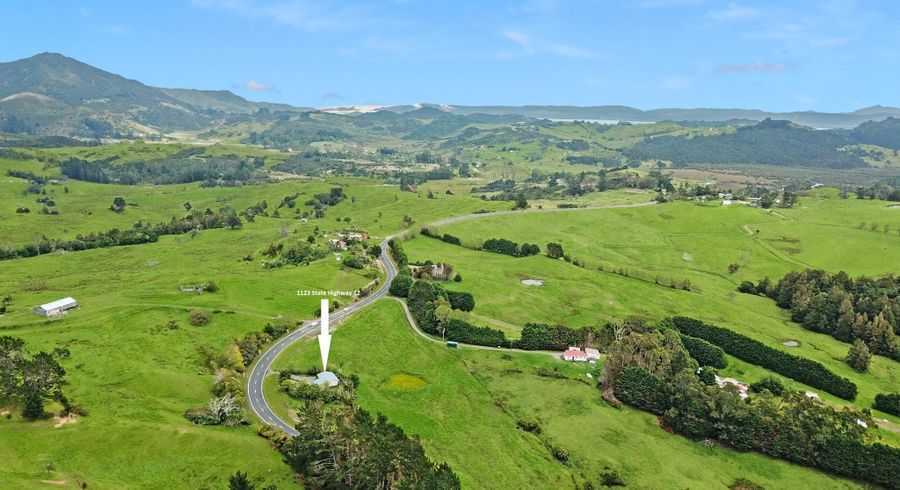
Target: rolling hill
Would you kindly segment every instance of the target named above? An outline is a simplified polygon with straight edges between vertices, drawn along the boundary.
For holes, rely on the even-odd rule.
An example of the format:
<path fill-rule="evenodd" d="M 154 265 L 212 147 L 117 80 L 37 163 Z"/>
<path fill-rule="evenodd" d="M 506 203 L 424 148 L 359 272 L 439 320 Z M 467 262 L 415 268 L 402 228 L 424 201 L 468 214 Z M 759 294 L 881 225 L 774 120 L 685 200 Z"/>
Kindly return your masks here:
<path fill-rule="evenodd" d="M 228 91 L 211 91 L 156 88 L 97 68 L 74 59 L 55 53 L 42 53 L 32 57 L 0 64 L 0 132 L 22 133 L 84 137 L 149 137 L 172 131 L 192 131 L 206 129 L 218 123 L 229 113 L 252 113 L 262 108 L 280 110 L 291 106 L 250 102 Z"/>

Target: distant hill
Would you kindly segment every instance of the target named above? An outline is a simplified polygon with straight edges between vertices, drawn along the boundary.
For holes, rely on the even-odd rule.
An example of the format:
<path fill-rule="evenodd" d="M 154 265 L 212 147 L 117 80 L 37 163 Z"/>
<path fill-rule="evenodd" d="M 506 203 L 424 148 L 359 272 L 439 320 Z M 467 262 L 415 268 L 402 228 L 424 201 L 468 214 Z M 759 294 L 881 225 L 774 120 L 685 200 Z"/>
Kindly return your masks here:
<path fill-rule="evenodd" d="M 896 150 L 900 150 L 900 118 L 891 117 L 879 122 L 866 122 L 849 132 L 850 136 L 861 143 L 876 145 Z"/>
<path fill-rule="evenodd" d="M 576 120 L 650 122 L 672 121 L 681 122 L 724 122 L 734 120 L 744 120 L 756 123 L 766 119 L 788 120 L 797 124 L 823 129 L 852 128 L 868 121 L 880 121 L 892 116 L 900 117 L 900 108 L 875 106 L 848 113 L 828 113 L 811 111 L 779 113 L 748 109 L 726 109 L 704 108 L 690 109 L 668 108 L 644 111 L 632 107 L 615 105 L 582 107 L 574 106 L 455 106 L 443 106 L 451 113 L 463 115 L 478 113 L 501 115 L 517 114 L 530 117 L 563 120 Z M 407 110 L 408 106 L 395 106 L 388 109 L 400 112 Z"/>
<path fill-rule="evenodd" d="M 732 133 L 690 138 L 667 136 L 649 138 L 624 152 L 630 157 L 641 160 L 670 160 L 676 165 L 703 164 L 726 164 L 739 163 L 828 168 L 852 168 L 865 167 L 866 163 L 857 155 L 839 149 L 856 143 L 849 136 L 831 131 L 820 131 L 800 126 L 785 120 L 766 119 L 756 125 L 740 127 Z"/>
<path fill-rule="evenodd" d="M 188 130 L 201 130 L 212 126 L 223 119 L 224 114 L 236 112 L 252 113 L 262 107 L 283 108 L 290 107 L 250 102 L 228 91 L 210 91 L 155 88 L 100 69 L 56 53 L 42 53 L 32 57 L 0 64 L 0 132 L 87 137 L 146 137 L 171 131 Z"/>

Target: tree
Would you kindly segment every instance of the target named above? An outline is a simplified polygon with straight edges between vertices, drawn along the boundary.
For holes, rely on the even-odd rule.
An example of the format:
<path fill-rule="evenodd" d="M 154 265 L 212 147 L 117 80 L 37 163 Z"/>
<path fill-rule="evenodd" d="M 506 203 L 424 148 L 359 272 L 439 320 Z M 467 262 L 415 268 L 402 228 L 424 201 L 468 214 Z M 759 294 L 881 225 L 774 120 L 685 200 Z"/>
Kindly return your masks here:
<path fill-rule="evenodd" d="M 113 201 L 109 208 L 111 210 L 115 212 L 120 213 L 124 211 L 126 206 L 126 200 L 122 197 L 116 197 Z"/>
<path fill-rule="evenodd" d="M 187 202 L 183 203 L 183 206 L 186 211 L 190 211 L 192 209 L 192 205 L 190 202 Z"/>
<path fill-rule="evenodd" d="M 378 245 L 372 245 L 372 246 L 368 248 L 367 253 L 370 255 L 374 257 L 378 257 L 380 256 L 382 251 L 380 246 Z"/>
<path fill-rule="evenodd" d="M 462 282 L 462 276 L 458 273 L 457 273 L 454 278 L 454 282 L 458 282 L 456 283 Z"/>
<path fill-rule="evenodd" d="M 413 279 L 408 275 L 404 274 L 400 274 L 393 279 L 389 288 L 389 293 L 394 296 L 399 297 L 407 297 L 411 287 L 413 286 Z"/>
<path fill-rule="evenodd" d="M 230 477 L 229 482 L 229 490 L 253 490 L 257 487 L 250 481 L 247 473 L 238 471 Z"/>
<path fill-rule="evenodd" d="M 554 259 L 559 259 L 565 256 L 562 245 L 558 243 L 547 243 L 547 256 Z"/>
<path fill-rule="evenodd" d="M 512 210 L 527 209 L 528 209 L 528 202 L 524 195 L 523 194 L 519 194 L 519 195 L 516 199 L 516 203 Z"/>
<path fill-rule="evenodd" d="M 856 370 L 860 372 L 865 372 L 867 370 L 872 356 L 866 343 L 859 339 L 857 339 L 853 344 L 848 353 L 847 359 L 847 363 Z"/>

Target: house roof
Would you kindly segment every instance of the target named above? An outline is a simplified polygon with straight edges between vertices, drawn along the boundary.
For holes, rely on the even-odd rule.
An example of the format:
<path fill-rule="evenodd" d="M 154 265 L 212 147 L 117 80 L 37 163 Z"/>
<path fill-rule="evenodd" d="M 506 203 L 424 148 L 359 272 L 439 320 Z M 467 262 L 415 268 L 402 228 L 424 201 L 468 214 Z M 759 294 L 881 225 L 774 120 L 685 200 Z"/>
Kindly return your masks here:
<path fill-rule="evenodd" d="M 50 310 L 68 306 L 77 305 L 77 303 L 75 299 L 71 297 L 67 297 L 62 299 L 41 305 L 40 304 L 40 308 L 44 310 Z"/>
<path fill-rule="evenodd" d="M 332 372 L 328 371 L 324 371 L 317 374 L 317 378 L 315 382 L 317 384 L 327 384 L 332 382 L 336 384 L 339 380 L 336 375 Z"/>
<path fill-rule="evenodd" d="M 569 349 L 564 352 L 564 356 L 577 357 L 585 357 L 587 356 L 586 352 L 582 351 L 578 349 Z"/>

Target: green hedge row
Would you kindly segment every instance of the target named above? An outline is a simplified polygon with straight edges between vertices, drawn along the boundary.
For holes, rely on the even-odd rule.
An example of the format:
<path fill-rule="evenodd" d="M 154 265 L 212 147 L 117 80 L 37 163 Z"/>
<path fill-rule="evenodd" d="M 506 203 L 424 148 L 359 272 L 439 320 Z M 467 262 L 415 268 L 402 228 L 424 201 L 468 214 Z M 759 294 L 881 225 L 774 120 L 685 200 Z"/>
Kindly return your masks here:
<path fill-rule="evenodd" d="M 510 344 L 502 331 L 486 327 L 479 327 L 468 323 L 460 319 L 450 319 L 446 324 L 446 339 L 448 340 L 471 344 L 496 347 L 506 347 Z"/>
<path fill-rule="evenodd" d="M 680 335 L 682 343 L 692 358 L 693 358 L 702 366 L 708 366 L 720 369 L 726 368 L 728 364 L 724 351 L 720 348 L 704 340 L 699 338 L 682 334 Z"/>
<path fill-rule="evenodd" d="M 703 339 L 721 348 L 726 352 L 745 361 L 755 364 L 847 400 L 854 400 L 857 393 L 857 386 L 846 378 L 842 378 L 828 370 L 820 363 L 768 347 L 760 342 L 727 329 L 706 324 L 698 320 L 685 317 L 675 317 L 670 319 L 671 324 L 682 334 Z"/>

